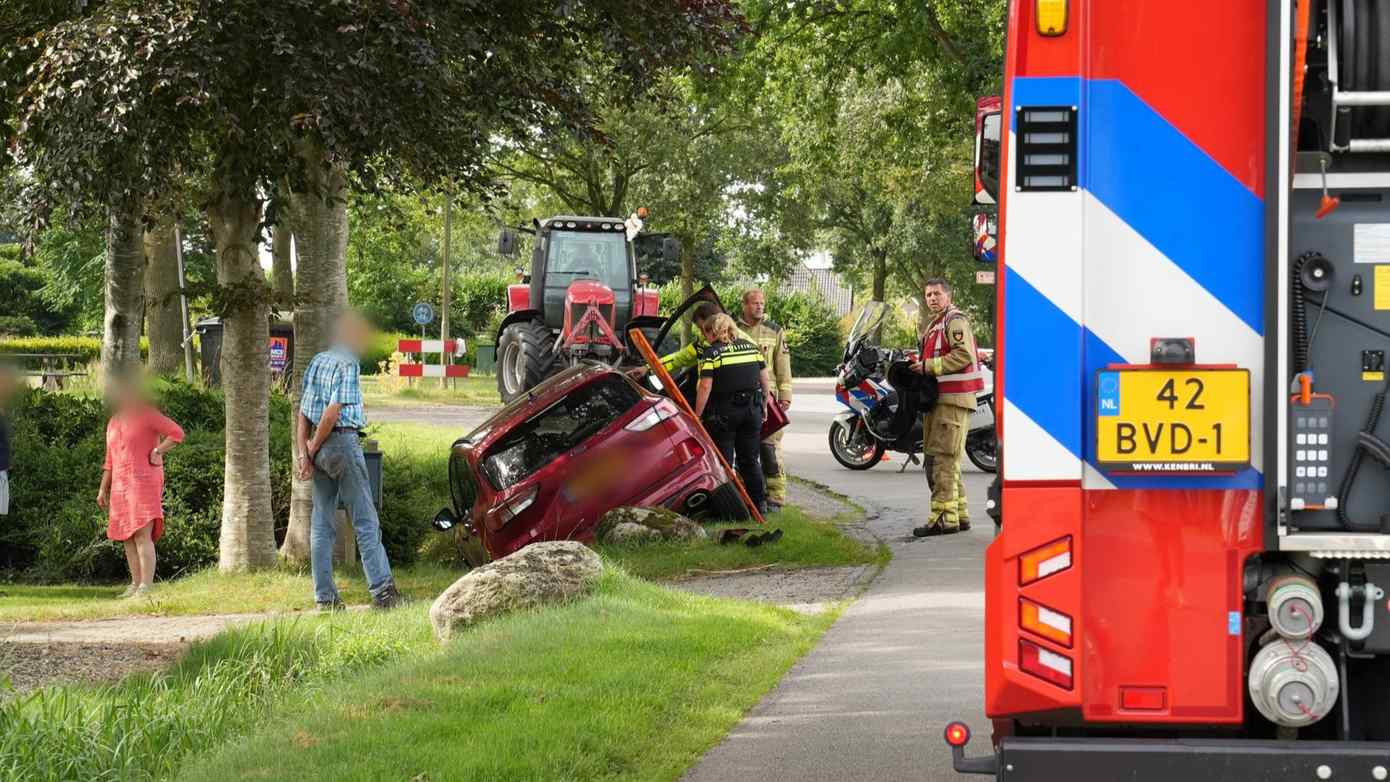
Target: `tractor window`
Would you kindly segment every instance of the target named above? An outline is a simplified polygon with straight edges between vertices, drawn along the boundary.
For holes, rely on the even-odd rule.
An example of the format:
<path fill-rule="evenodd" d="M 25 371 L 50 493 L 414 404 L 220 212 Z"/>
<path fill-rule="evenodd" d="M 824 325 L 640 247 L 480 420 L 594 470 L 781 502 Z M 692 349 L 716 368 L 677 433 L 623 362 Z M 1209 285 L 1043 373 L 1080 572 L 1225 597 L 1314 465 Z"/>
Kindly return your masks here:
<path fill-rule="evenodd" d="M 599 280 L 613 290 L 624 290 L 631 286 L 626 237 L 624 233 L 576 232 L 555 231 L 550 234 L 548 272 L 559 277 L 556 281 L 560 287 L 566 287 L 575 279 L 585 278 Z"/>
<path fill-rule="evenodd" d="M 604 428 L 639 402 L 640 394 L 627 382 L 615 374 L 605 376 L 573 392 L 522 423 L 493 445 L 482 462 L 482 470 L 491 484 L 498 490 L 503 490 L 519 482 Z"/>

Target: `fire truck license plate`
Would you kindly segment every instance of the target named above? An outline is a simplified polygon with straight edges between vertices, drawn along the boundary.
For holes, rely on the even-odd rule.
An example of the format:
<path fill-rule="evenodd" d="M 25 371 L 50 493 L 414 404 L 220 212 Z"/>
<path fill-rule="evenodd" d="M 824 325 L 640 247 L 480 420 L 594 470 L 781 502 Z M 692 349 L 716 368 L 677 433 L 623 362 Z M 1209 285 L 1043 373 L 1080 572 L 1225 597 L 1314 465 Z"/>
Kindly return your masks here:
<path fill-rule="evenodd" d="M 1136 368 L 1105 370 L 1098 373 L 1096 422 L 1097 460 L 1101 469 L 1117 472 L 1144 473 L 1228 473 L 1247 467 L 1250 462 L 1250 377 L 1247 369 L 1192 369 Z"/>

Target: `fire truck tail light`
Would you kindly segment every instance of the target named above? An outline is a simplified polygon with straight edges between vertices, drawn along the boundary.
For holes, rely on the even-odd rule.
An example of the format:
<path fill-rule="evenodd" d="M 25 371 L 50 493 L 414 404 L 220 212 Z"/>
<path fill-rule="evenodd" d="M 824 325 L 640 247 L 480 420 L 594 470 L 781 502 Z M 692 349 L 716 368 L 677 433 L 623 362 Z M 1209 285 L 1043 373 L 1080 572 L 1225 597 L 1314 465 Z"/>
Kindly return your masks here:
<path fill-rule="evenodd" d="M 1040 35 L 1051 37 L 1062 36 L 1067 30 L 1068 22 L 1069 0 L 1035 0 L 1035 7 L 1036 29 Z"/>
<path fill-rule="evenodd" d="M 1026 585 L 1070 568 L 1072 564 L 1072 538 L 1069 536 L 1024 553 L 1019 559 L 1019 580 L 1021 585 Z"/>
<path fill-rule="evenodd" d="M 1020 603 L 1020 626 L 1024 629 L 1068 648 L 1072 647 L 1072 617 L 1022 597 Z"/>
<path fill-rule="evenodd" d="M 1073 686 L 1073 666 L 1070 658 L 1046 649 L 1039 645 L 1026 640 L 1019 640 L 1019 666 L 1021 670 L 1064 689 L 1070 690 Z"/>

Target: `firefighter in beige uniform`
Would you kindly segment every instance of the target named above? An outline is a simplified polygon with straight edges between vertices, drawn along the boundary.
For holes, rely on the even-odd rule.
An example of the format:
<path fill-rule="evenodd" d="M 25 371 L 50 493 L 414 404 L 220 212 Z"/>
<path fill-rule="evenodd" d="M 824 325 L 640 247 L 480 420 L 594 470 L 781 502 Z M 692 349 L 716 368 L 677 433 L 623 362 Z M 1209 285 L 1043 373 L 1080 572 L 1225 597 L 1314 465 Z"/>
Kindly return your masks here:
<path fill-rule="evenodd" d="M 934 409 L 927 415 L 924 428 L 924 449 L 929 469 L 932 494 L 930 520 L 912 531 L 919 537 L 949 534 L 969 528 L 964 488 L 960 472 L 960 464 L 971 413 L 975 411 L 977 394 L 984 389 L 983 375 L 978 364 L 975 342 L 967 317 L 952 306 L 950 285 L 943 279 L 931 279 L 924 286 L 925 299 L 933 318 L 923 339 L 921 361 L 913 367 L 914 371 L 935 376 L 938 382 L 939 399 Z"/>
<path fill-rule="evenodd" d="M 765 317 L 765 296 L 762 290 L 752 289 L 743 294 L 742 311 L 737 324 L 758 346 L 771 375 L 777 404 L 785 411 L 790 405 L 792 393 L 792 376 L 789 353 L 783 328 Z M 782 431 L 778 431 L 762 442 L 761 461 L 765 478 L 767 503 L 773 512 L 786 503 L 786 477 L 783 465 L 783 454 L 781 446 Z"/>

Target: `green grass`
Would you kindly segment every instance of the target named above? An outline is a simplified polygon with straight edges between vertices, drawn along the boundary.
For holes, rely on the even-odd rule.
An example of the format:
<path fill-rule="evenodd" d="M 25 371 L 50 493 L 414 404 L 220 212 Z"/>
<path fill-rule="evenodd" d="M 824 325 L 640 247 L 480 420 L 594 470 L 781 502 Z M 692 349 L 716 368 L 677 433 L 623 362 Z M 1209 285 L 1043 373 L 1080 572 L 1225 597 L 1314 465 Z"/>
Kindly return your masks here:
<path fill-rule="evenodd" d="M 815 642 L 834 619 L 835 611 L 807 617 L 769 606 L 695 596 L 667 590 L 610 569 L 593 598 L 539 612 L 519 614 L 475 628 L 436 654 L 418 655 L 348 681 L 310 702 L 292 703 L 253 732 L 189 764 L 178 776 L 183 779 L 410 780 L 674 780 L 720 738 Z"/>
<path fill-rule="evenodd" d="M 375 406 L 385 407 L 416 406 L 426 404 L 444 404 L 468 406 L 500 406 L 501 402 L 496 385 L 496 378 L 491 376 L 473 376 L 451 380 L 452 388 L 441 388 L 439 378 L 416 378 L 408 385 L 405 379 L 395 379 L 379 375 L 361 377 L 364 401 L 369 410 Z"/>
<path fill-rule="evenodd" d="M 605 557 L 635 575 L 651 579 L 671 579 L 694 574 L 769 566 L 779 568 L 842 566 L 886 562 L 889 553 L 886 546 L 869 547 L 845 535 L 836 522 L 814 520 L 796 508 L 789 506 L 769 517 L 764 528 L 751 521 L 743 525 L 724 524 L 706 526 L 711 536 L 708 541 L 696 544 L 656 543 L 630 547 L 599 546 Z M 719 545 L 715 540 L 718 529 L 740 526 L 760 531 L 782 529 L 784 537 L 775 544 L 753 547 L 742 544 Z"/>
<path fill-rule="evenodd" d="M 312 582 L 309 574 L 283 569 L 246 574 L 223 574 L 211 569 L 169 582 L 159 582 L 151 597 L 126 600 L 117 599 L 124 586 L 96 586 L 0 584 L 0 621 L 23 621 L 93 619 L 145 614 L 169 616 L 232 613 L 285 612 L 314 609 Z M 409 597 L 431 601 L 463 572 L 433 564 L 421 564 L 394 572 L 399 589 Z M 341 571 L 336 578 L 340 593 L 349 604 L 366 604 L 370 599 L 361 573 Z"/>
<path fill-rule="evenodd" d="M 168 672 L 136 676 L 110 687 L 58 686 L 0 699 L 0 778 L 10 780 L 138 780 L 171 778 L 182 762 L 262 723 L 276 709 L 313 701 L 327 683 L 403 659 L 436 653 L 437 647 L 424 616 L 425 606 L 388 613 L 358 613 L 296 618 L 238 628 L 195 646 Z"/>

